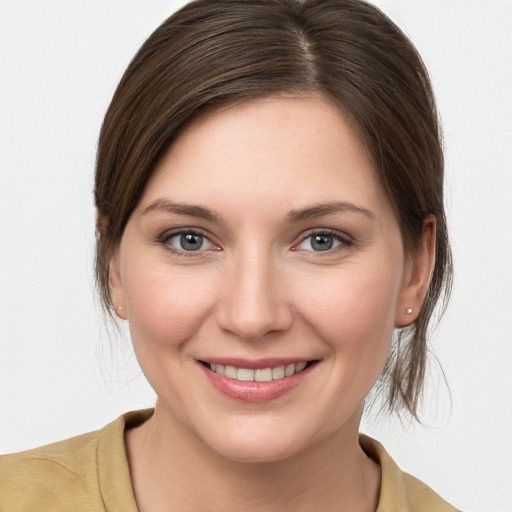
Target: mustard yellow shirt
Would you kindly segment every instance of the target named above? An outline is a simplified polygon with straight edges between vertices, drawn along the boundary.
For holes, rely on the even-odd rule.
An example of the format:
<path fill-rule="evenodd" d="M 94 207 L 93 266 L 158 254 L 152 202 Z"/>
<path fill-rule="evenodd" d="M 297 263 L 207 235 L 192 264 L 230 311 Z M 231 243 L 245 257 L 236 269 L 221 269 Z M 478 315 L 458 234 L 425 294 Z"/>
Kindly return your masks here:
<path fill-rule="evenodd" d="M 138 512 L 132 488 L 124 440 L 125 429 L 141 424 L 151 416 L 152 410 L 127 413 L 100 430 L 39 448 L 0 457 L 0 512 Z M 417 479 L 401 471 L 380 443 L 364 435 L 360 435 L 360 444 L 368 455 L 380 464 L 382 472 L 380 498 L 377 512 L 451 512 L 457 510 L 446 502 L 431 489 Z"/>

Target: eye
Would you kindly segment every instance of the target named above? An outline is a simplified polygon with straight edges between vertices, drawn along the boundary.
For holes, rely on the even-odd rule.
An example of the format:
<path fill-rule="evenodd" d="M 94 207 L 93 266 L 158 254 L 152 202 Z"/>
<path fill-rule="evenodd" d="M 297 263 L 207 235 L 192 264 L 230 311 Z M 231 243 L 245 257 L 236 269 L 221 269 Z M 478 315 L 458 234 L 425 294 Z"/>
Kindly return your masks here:
<path fill-rule="evenodd" d="M 187 253 L 204 251 L 212 249 L 217 249 L 215 245 L 209 241 L 207 237 L 202 234 L 191 231 L 174 232 L 162 240 L 175 252 L 187 252 Z"/>
<path fill-rule="evenodd" d="M 322 252 L 331 251 L 343 246 L 350 246 L 351 244 L 350 240 L 338 233 L 324 232 L 317 232 L 309 235 L 293 248 L 295 250 L 302 250 L 316 252 Z"/>

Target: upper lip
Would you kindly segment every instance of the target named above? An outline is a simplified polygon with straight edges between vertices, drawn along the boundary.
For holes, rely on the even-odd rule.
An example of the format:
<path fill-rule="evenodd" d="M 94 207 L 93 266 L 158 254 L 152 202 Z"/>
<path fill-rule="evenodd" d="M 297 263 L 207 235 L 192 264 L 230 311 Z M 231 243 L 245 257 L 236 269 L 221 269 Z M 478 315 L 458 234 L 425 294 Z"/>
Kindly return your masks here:
<path fill-rule="evenodd" d="M 231 366 L 239 368 L 252 369 L 256 370 L 257 369 L 272 368 L 305 362 L 307 363 L 318 360 L 313 358 L 312 359 L 296 357 L 288 358 L 274 358 L 252 359 L 225 357 L 214 357 L 210 358 L 199 359 L 200 362 L 218 364 L 226 366 Z"/>

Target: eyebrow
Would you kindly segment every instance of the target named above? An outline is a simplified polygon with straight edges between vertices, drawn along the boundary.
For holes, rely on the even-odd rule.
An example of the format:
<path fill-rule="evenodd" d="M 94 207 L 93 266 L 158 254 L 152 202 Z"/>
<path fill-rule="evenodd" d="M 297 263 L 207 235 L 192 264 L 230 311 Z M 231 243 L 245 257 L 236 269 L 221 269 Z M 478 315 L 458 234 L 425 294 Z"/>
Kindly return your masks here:
<path fill-rule="evenodd" d="M 371 210 L 354 204 L 349 202 L 331 202 L 327 203 L 323 203 L 297 210 L 290 211 L 285 218 L 285 222 L 293 222 L 312 219 L 335 213 L 340 213 L 349 212 L 362 214 L 371 219 L 375 219 L 376 215 Z"/>
<path fill-rule="evenodd" d="M 166 199 L 157 199 L 143 210 L 142 215 L 155 211 L 162 211 L 170 213 L 189 216 L 199 218 L 210 221 L 222 222 L 221 216 L 216 212 L 210 209 L 201 206 L 175 203 Z"/>
<path fill-rule="evenodd" d="M 340 213 L 349 212 L 362 214 L 371 219 L 375 219 L 376 215 L 368 209 L 349 202 L 329 202 L 314 205 L 301 209 L 290 211 L 284 218 L 284 223 L 289 223 L 312 219 L 335 213 Z M 158 199 L 154 201 L 143 210 L 142 215 L 155 211 L 162 211 L 175 214 L 190 216 L 220 223 L 223 222 L 221 215 L 215 211 L 202 206 L 176 203 L 166 199 Z"/>

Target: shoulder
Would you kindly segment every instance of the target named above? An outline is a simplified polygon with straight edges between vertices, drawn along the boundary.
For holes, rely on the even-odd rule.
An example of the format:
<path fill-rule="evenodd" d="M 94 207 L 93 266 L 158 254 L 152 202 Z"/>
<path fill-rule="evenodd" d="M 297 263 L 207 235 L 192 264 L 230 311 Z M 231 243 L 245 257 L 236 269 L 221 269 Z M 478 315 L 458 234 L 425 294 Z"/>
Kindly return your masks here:
<path fill-rule="evenodd" d="M 100 430 L 32 450 L 0 457 L 0 510 L 12 512 L 60 512 L 79 511 L 96 512 L 110 510 L 121 510 L 125 512 L 138 512 L 133 493 L 124 439 L 125 429 L 137 426 L 147 420 L 154 413 L 151 409 L 124 414 L 116 420 Z"/>
<path fill-rule="evenodd" d="M 46 446 L 18 453 L 0 457 L 0 509 L 16 511 L 49 510 L 56 512 L 69 509 L 74 505 L 83 507 L 101 503 L 97 474 L 97 450 L 100 431 L 96 431 Z"/>
<path fill-rule="evenodd" d="M 404 472 L 402 472 L 405 494 L 408 503 L 411 510 L 421 512 L 457 512 L 457 509 L 447 502 L 426 484 L 413 476 Z"/>
<path fill-rule="evenodd" d="M 364 451 L 381 466 L 381 485 L 379 505 L 376 512 L 458 512 L 456 508 L 452 506 L 427 485 L 416 478 L 402 471 L 380 443 L 370 437 L 360 434 L 360 444 Z"/>

